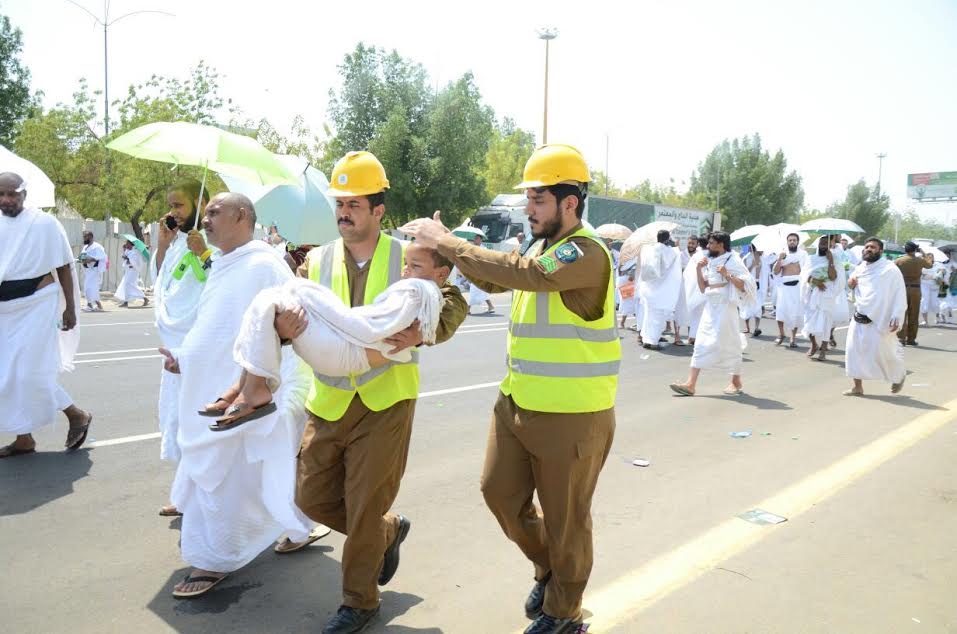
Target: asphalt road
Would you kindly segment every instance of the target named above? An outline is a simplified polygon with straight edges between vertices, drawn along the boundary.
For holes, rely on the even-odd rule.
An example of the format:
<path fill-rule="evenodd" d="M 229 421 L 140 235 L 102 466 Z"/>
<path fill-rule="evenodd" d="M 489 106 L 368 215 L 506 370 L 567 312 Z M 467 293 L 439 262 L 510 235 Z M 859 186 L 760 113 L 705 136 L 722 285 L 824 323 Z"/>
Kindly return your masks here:
<path fill-rule="evenodd" d="M 627 332 L 618 401 L 618 424 L 613 451 L 600 479 L 594 507 L 595 564 L 585 604 L 591 632 L 726 633 L 751 632 L 957 632 L 953 593 L 957 583 L 957 389 L 957 328 L 937 327 L 922 330 L 919 347 L 906 349 L 909 374 L 902 396 L 890 396 L 887 385 L 865 384 L 867 398 L 846 398 L 841 353 L 822 363 L 808 361 L 801 350 L 775 348 L 769 336 L 749 342 L 744 369 L 746 397 L 722 397 L 726 377 L 703 372 L 696 399 L 673 397 L 666 384 L 687 374 L 690 348 L 642 351 Z M 66 419 L 38 434 L 39 455 L 0 461 L 0 543 L 2 632 L 297 632 L 317 632 L 339 605 L 341 536 L 333 534 L 297 555 L 279 557 L 268 551 L 201 600 L 175 601 L 169 591 L 187 570 L 178 555 L 178 522 L 158 517 L 155 510 L 166 501 L 173 470 L 158 459 L 156 392 L 161 369 L 151 310 L 111 308 L 106 314 L 82 315 L 81 364 L 63 383 L 78 405 L 95 413 L 89 448 L 68 455 L 61 452 Z M 526 625 L 522 607 L 533 572 L 485 508 L 478 486 L 489 417 L 502 371 L 508 295 L 500 295 L 498 316 L 473 316 L 450 342 L 422 353 L 422 382 L 408 467 L 396 507 L 414 522 L 398 574 L 383 594 L 381 615 L 370 632 L 520 632 Z M 783 524 L 757 526 L 736 516 L 757 507 L 788 518 Z M 749 438 L 732 438 L 729 432 L 751 430 Z M 635 458 L 649 459 L 650 467 L 632 466 Z"/>

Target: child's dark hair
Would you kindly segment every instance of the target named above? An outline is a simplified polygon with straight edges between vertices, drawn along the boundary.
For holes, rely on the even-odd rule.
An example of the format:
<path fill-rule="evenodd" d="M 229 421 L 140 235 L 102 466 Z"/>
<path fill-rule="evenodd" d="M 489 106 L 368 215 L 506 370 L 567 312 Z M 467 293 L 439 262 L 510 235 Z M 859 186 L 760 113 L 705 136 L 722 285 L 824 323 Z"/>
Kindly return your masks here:
<path fill-rule="evenodd" d="M 444 267 L 448 267 L 450 271 L 454 267 L 451 261 L 440 253 L 437 249 L 430 249 L 432 258 L 434 265 L 438 268 Z"/>

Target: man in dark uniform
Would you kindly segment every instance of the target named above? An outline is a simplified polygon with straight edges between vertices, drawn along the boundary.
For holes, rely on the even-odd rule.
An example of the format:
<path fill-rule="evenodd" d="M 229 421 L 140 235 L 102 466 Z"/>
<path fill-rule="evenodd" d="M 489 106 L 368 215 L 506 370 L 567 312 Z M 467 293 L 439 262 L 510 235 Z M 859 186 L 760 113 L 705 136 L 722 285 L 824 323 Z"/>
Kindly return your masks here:
<path fill-rule="evenodd" d="M 916 339 L 919 326 L 919 314 L 921 298 L 921 270 L 933 268 L 933 256 L 923 254 L 918 245 L 912 241 L 908 241 L 905 245 L 905 255 L 898 258 L 895 263 L 903 274 L 907 296 L 907 310 L 903 327 L 899 331 L 898 336 L 902 344 L 916 346 Z"/>

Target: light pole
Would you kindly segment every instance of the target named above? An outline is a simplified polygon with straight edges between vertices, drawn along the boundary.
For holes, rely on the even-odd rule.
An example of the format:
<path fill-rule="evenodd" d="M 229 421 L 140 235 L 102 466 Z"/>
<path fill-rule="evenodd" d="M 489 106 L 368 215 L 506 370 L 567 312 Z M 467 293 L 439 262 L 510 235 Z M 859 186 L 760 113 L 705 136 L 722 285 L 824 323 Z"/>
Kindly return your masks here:
<path fill-rule="evenodd" d="M 877 198 L 880 198 L 881 189 L 882 169 L 882 164 L 883 160 L 888 155 L 885 153 L 879 153 L 875 156 L 879 159 L 879 170 L 877 184 Z"/>
<path fill-rule="evenodd" d="M 173 17 L 175 15 L 164 11 L 154 10 L 141 10 L 128 13 L 111 20 L 109 17 L 110 0 L 104 0 L 103 18 L 102 19 L 75 1 L 73 0 L 66 1 L 81 9 L 93 18 L 95 22 L 103 28 L 104 77 L 104 137 L 109 136 L 109 109 L 108 86 L 108 28 L 117 22 L 125 18 L 140 14 L 151 13 L 160 14 Z"/>
<path fill-rule="evenodd" d="M 548 96 L 549 64 L 549 43 L 558 36 L 558 30 L 553 27 L 543 27 L 536 30 L 539 39 L 545 40 L 545 64 L 544 97 L 543 128 L 542 145 L 547 144 Z"/>

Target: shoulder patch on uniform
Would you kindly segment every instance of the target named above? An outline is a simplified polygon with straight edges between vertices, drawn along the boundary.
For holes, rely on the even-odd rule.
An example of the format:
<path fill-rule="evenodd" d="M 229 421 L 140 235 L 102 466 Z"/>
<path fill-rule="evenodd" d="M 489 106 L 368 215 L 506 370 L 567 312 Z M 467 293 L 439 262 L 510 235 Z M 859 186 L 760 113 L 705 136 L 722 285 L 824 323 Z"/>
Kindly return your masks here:
<path fill-rule="evenodd" d="M 555 253 L 558 260 L 566 264 L 571 263 L 577 260 L 581 252 L 579 248 L 573 243 L 567 242 L 556 248 Z"/>
<path fill-rule="evenodd" d="M 544 255 L 537 258 L 537 262 L 543 269 L 547 273 L 551 273 L 555 271 L 559 266 L 557 261 L 550 255 Z"/>

